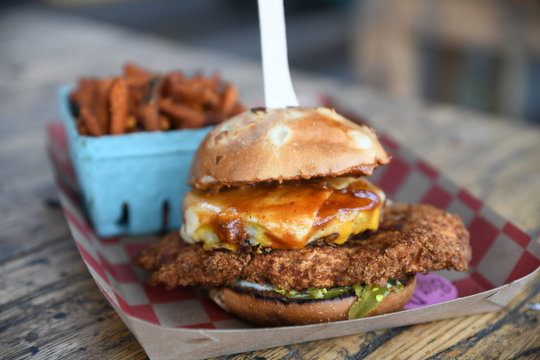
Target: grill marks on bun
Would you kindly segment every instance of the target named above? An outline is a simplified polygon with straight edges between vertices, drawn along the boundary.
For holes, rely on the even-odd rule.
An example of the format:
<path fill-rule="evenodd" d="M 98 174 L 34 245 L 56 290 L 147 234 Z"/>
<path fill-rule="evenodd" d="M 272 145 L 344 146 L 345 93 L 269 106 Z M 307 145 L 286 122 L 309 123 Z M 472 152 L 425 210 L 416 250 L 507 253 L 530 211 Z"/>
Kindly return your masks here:
<path fill-rule="evenodd" d="M 372 171 L 381 164 L 386 164 L 391 160 L 380 144 L 374 131 L 367 126 L 358 125 L 337 114 L 332 108 L 292 108 L 282 109 L 260 109 L 245 112 L 215 127 L 204 140 L 194 158 L 189 179 L 190 185 L 200 189 L 248 184 L 264 181 L 276 181 L 309 179 L 315 177 L 332 177 L 344 175 L 371 175 Z"/>

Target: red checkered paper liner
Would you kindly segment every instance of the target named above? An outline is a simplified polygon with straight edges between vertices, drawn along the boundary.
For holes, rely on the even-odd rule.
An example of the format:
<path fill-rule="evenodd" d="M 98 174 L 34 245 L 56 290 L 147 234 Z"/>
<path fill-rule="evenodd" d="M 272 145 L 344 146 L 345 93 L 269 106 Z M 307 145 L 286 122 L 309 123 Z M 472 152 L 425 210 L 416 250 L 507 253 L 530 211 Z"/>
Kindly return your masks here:
<path fill-rule="evenodd" d="M 397 202 L 427 203 L 459 215 L 470 231 L 473 257 L 469 271 L 465 273 L 445 271 L 437 273 L 452 281 L 458 292 L 458 299 L 444 303 L 377 317 L 332 323 L 274 329 L 255 329 L 224 311 L 212 302 L 204 292 L 191 288 L 181 288 L 169 291 L 147 285 L 146 280 L 149 274 L 134 265 L 135 256 L 148 244 L 157 240 L 158 236 L 132 236 L 104 238 L 95 234 L 81 206 L 74 173 L 69 160 L 64 130 L 60 124 L 51 124 L 48 128 L 49 145 L 48 150 L 51 157 L 62 207 L 76 244 L 85 263 L 100 289 L 152 358 L 170 358 L 179 356 L 204 357 L 339 336 L 366 331 L 429 321 L 456 316 L 496 310 L 505 305 L 519 290 L 540 266 L 540 246 L 520 229 L 494 212 L 481 201 L 452 183 L 437 170 L 386 135 L 381 135 L 381 141 L 393 158 L 390 165 L 379 168 L 369 179 L 385 191 L 388 197 Z"/>

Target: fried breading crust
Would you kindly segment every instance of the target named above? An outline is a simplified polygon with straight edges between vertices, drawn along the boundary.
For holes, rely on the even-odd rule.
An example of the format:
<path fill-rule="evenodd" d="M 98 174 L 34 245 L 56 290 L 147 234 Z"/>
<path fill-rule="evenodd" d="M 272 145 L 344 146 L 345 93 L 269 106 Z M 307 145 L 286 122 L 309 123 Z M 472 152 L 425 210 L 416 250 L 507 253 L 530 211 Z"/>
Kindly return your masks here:
<path fill-rule="evenodd" d="M 466 271 L 471 257 L 468 232 L 458 217 L 428 205 L 396 204 L 385 208 L 379 231 L 349 240 L 343 245 L 308 246 L 298 250 L 274 250 L 267 254 L 218 250 L 204 251 L 200 245 L 185 244 L 177 233 L 171 234 L 142 252 L 138 260 L 142 267 L 153 272 L 149 282 L 153 285 L 160 284 L 168 288 L 192 285 L 212 287 L 228 284 L 238 279 L 244 279 L 252 282 L 270 284 L 280 288 L 301 290 L 311 287 L 319 288 L 363 284 L 383 286 L 390 278 L 396 278 L 410 273 L 427 272 L 444 269 Z"/>

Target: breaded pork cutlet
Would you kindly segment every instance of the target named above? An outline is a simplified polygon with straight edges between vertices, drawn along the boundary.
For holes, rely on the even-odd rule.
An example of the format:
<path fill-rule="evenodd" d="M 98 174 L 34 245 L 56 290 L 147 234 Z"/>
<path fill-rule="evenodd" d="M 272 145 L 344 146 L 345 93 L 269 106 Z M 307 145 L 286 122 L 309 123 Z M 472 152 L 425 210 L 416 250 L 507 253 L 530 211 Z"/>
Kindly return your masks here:
<path fill-rule="evenodd" d="M 250 282 L 264 284 L 268 283 L 285 290 L 295 289 L 300 290 L 311 288 L 328 288 L 353 284 L 365 284 L 373 286 L 383 286 L 391 278 L 402 278 L 408 274 L 446 269 L 465 271 L 471 256 L 468 234 L 462 223 L 457 217 L 428 205 L 416 205 L 399 204 L 385 207 L 382 221 L 379 230 L 351 240 L 340 246 L 325 245 L 317 246 L 313 245 L 296 250 L 275 250 L 263 255 L 252 252 L 236 252 L 220 249 L 205 251 L 201 245 L 184 244 L 177 233 L 173 233 L 144 251 L 138 260 L 142 267 L 153 272 L 150 282 L 155 285 L 160 284 L 168 288 L 179 286 L 197 285 L 208 287 L 227 285 L 241 279 Z"/>

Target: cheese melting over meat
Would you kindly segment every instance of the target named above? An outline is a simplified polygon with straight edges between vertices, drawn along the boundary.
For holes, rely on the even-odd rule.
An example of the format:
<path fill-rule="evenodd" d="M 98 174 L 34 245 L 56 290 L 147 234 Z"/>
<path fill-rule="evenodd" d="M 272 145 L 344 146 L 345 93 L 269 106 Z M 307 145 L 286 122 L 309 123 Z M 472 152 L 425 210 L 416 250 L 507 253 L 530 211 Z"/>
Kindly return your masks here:
<path fill-rule="evenodd" d="M 285 182 L 281 184 L 259 184 L 235 188 L 223 189 L 216 193 L 193 190 L 187 194 L 184 203 L 184 219 L 181 233 L 184 240 L 190 243 L 202 242 L 205 249 L 224 248 L 235 250 L 240 246 L 258 246 L 275 249 L 298 249 L 315 240 L 322 239 L 330 243 L 342 244 L 352 235 L 368 230 L 377 230 L 380 213 L 385 200 L 384 193 L 363 178 L 340 177 L 329 179 Z"/>

